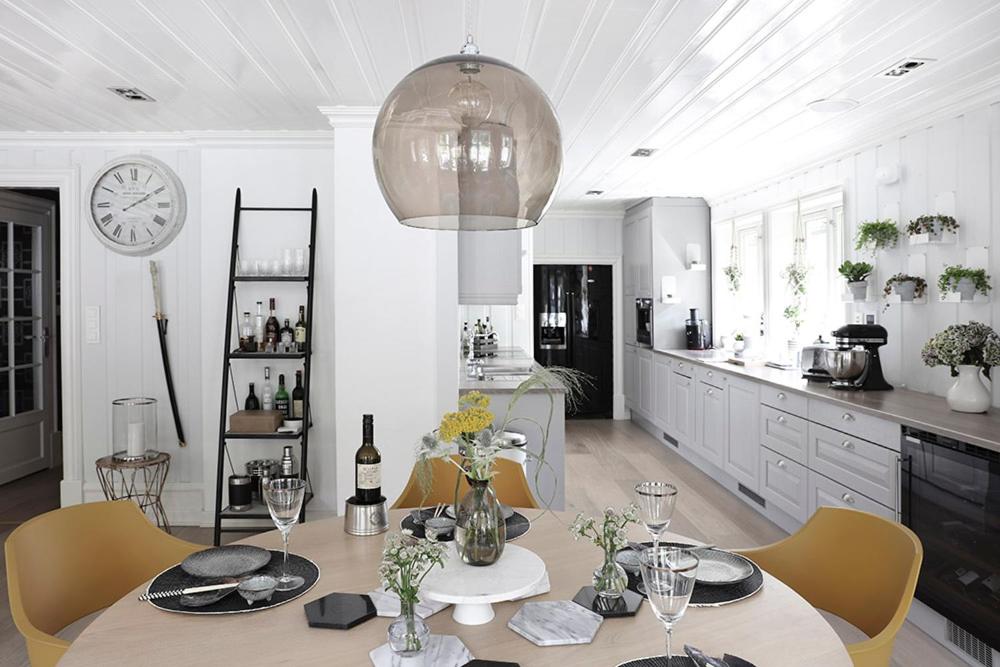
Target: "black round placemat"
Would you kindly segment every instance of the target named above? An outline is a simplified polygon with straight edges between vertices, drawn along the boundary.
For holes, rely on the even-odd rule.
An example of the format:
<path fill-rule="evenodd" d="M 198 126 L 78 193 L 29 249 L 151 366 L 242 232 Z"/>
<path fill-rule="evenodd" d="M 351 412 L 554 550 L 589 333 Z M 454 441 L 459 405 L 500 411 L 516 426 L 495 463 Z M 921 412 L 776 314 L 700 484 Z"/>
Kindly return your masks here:
<path fill-rule="evenodd" d="M 666 655 L 655 656 L 639 658 L 620 663 L 616 667 L 667 667 Z M 686 655 L 673 655 L 669 665 L 672 667 L 695 667 L 696 663 Z M 735 667 L 754 667 L 754 665 L 738 657 L 731 656 L 727 654 L 723 658 L 726 663 Z"/>
<path fill-rule="evenodd" d="M 751 561 L 754 573 L 742 581 L 732 584 L 704 584 L 696 582 L 689 605 L 697 607 L 705 607 L 720 606 L 740 601 L 754 595 L 762 588 L 764 580 L 762 572 L 756 564 Z M 629 581 L 628 588 L 639 593 L 639 584 L 642 580 L 640 572 L 627 572 Z M 661 546 L 672 546 L 682 548 L 689 548 L 696 545 L 671 542 L 660 542 Z M 643 546 L 652 546 L 652 542 L 644 542 Z"/>
<path fill-rule="evenodd" d="M 523 515 L 516 511 L 514 511 L 513 515 L 506 520 L 506 541 L 511 541 L 520 537 L 527 533 L 530 527 L 530 521 Z M 407 514 L 400 522 L 401 529 L 411 531 L 414 536 L 422 540 L 426 536 L 424 525 L 415 523 L 411 515 Z M 425 520 L 433 516 L 434 508 L 426 508 L 420 511 Z M 448 535 L 438 540 L 441 542 L 449 542 L 454 540 L 454 531 Z"/>
<path fill-rule="evenodd" d="M 180 597 L 149 600 L 150 604 L 164 611 L 191 614 L 226 614 L 252 612 L 275 607 L 293 600 L 308 592 L 319 581 L 320 573 L 318 566 L 307 558 L 296 554 L 289 554 L 288 570 L 289 574 L 301 576 L 305 581 L 304 585 L 293 591 L 274 591 L 270 601 L 262 600 L 250 605 L 235 591 L 217 602 L 203 607 L 187 607 L 180 605 Z M 206 580 L 188 575 L 177 564 L 156 576 L 147 588 L 147 594 L 202 585 L 206 585 Z M 281 576 L 283 555 L 281 551 L 271 550 L 271 561 L 257 573 L 270 575 L 276 578 Z"/>

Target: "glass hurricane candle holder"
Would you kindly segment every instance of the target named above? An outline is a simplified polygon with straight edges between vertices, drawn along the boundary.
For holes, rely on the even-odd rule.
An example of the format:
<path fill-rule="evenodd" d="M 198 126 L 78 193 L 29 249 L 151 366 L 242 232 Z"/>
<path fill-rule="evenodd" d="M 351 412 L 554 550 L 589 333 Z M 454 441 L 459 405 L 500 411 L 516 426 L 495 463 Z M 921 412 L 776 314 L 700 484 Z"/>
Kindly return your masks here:
<path fill-rule="evenodd" d="M 154 449 L 157 443 L 157 399 L 142 397 L 118 398 L 112 402 L 113 410 L 113 450 L 115 460 L 133 461 L 156 457 L 160 453 Z"/>

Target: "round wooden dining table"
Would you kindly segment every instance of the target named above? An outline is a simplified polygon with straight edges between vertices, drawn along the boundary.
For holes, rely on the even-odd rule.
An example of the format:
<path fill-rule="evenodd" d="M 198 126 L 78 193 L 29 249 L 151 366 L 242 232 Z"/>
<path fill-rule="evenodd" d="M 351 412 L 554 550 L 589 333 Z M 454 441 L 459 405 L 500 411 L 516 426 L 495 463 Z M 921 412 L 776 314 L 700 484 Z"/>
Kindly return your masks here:
<path fill-rule="evenodd" d="M 136 599 L 147 588 L 145 583 L 104 611 L 73 643 L 59 664 L 63 667 L 125 665 L 229 665 L 236 667 L 264 664 L 370 666 L 369 652 L 386 641 L 386 629 L 392 619 L 376 617 L 348 630 L 310 628 L 302 605 L 332 592 L 365 593 L 379 587 L 377 572 L 384 537 L 356 537 L 344 533 L 342 517 L 297 524 L 291 534 L 291 551 L 313 559 L 321 569 L 320 581 L 306 594 L 284 605 L 254 613 L 207 615 L 167 613 Z M 675 653 L 687 642 L 711 655 L 734 654 L 762 667 L 851 667 L 852 663 L 840 639 L 822 616 L 794 591 L 765 572 L 763 589 L 749 599 L 719 607 L 690 608 L 674 629 Z M 612 667 L 632 658 L 664 654 L 664 629 L 645 600 L 635 617 L 606 618 L 591 644 L 539 647 L 507 628 L 507 622 L 526 600 L 494 604 L 495 620 L 480 626 L 458 625 L 448 608 L 426 619 L 433 634 L 457 635 L 476 658 L 519 663 L 523 667 L 560 665 Z M 546 563 L 552 591 L 530 600 L 571 600 L 581 587 L 590 584 L 592 573 L 603 555 L 591 543 L 575 541 L 567 529 L 572 514 L 520 510 L 533 521 L 530 530 L 515 543 L 536 552 Z M 280 550 L 280 535 L 272 530 L 241 542 Z M 397 530 L 404 511 L 390 513 L 391 530 Z M 633 540 L 647 537 L 641 527 L 633 526 Z"/>

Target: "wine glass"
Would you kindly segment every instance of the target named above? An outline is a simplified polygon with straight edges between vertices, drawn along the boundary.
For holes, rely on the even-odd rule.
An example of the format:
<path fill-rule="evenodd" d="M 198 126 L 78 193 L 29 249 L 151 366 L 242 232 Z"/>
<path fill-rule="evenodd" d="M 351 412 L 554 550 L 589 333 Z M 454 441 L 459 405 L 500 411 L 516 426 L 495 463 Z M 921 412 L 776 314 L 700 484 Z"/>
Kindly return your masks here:
<path fill-rule="evenodd" d="M 699 559 L 691 550 L 667 546 L 657 546 L 643 550 L 640 554 L 640 568 L 648 599 L 653 613 L 664 625 L 666 632 L 666 662 L 669 667 L 671 662 L 671 643 L 673 627 L 685 613 L 695 585 Z"/>
<path fill-rule="evenodd" d="M 636 503 L 639 509 L 641 519 L 652 538 L 654 548 L 658 547 L 661 536 L 669 526 L 675 508 L 678 491 L 674 485 L 668 483 L 656 481 L 643 481 L 635 486 Z"/>
<path fill-rule="evenodd" d="M 288 574 L 288 544 L 290 531 L 298 518 L 303 502 L 305 490 L 305 481 L 297 478 L 278 478 L 270 481 L 263 492 L 272 520 L 282 535 L 284 552 L 282 572 L 275 590 L 282 591 L 292 591 L 304 585 L 304 578 Z"/>

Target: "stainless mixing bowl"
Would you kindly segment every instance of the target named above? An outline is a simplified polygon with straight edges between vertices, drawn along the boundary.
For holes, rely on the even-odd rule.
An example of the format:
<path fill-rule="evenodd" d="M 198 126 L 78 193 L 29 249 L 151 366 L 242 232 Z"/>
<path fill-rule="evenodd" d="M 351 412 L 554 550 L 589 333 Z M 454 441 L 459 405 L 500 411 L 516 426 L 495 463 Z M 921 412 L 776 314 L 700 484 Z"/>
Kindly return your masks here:
<path fill-rule="evenodd" d="M 824 359 L 826 368 L 832 377 L 838 380 L 853 380 L 861 376 L 867 363 L 867 352 L 862 349 L 833 349 L 824 351 Z"/>

